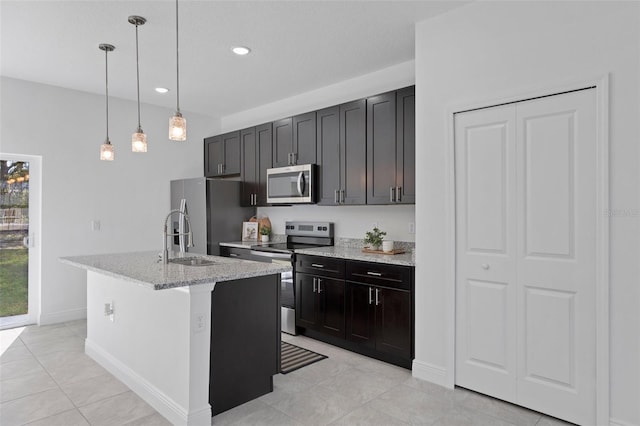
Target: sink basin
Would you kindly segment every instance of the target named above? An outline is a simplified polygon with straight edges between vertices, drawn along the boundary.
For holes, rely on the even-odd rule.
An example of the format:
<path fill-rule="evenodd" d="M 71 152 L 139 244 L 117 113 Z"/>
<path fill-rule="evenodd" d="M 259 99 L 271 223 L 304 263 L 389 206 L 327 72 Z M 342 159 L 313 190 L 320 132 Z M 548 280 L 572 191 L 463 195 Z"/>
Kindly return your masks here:
<path fill-rule="evenodd" d="M 199 257 L 190 257 L 186 258 L 174 258 L 169 260 L 170 263 L 174 263 L 183 265 L 194 266 L 207 266 L 216 264 L 217 262 L 213 260 Z"/>

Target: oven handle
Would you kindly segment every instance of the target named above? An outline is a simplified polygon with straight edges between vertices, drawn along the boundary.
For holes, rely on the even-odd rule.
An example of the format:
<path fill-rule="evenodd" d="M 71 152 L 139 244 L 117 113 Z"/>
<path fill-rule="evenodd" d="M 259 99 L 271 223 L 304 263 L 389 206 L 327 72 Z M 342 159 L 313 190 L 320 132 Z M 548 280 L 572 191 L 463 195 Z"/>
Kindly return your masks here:
<path fill-rule="evenodd" d="M 274 259 L 281 259 L 290 261 L 291 259 L 291 254 L 281 253 L 268 252 L 252 250 L 251 249 L 250 254 L 257 256 L 266 257 Z"/>

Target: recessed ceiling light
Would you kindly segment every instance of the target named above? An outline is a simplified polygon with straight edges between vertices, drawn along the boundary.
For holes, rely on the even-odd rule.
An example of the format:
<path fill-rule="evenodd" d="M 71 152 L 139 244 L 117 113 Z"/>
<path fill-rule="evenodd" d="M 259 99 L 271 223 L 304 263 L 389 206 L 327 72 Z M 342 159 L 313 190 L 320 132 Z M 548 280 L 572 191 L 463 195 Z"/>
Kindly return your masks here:
<path fill-rule="evenodd" d="M 168 90 L 170 89 L 162 87 L 158 87 L 154 89 L 156 90 L 155 91 L 159 93 L 164 94 L 170 91 Z"/>
<path fill-rule="evenodd" d="M 250 53 L 251 51 L 248 47 L 240 46 L 236 46 L 231 49 L 235 54 L 240 55 L 246 55 Z"/>

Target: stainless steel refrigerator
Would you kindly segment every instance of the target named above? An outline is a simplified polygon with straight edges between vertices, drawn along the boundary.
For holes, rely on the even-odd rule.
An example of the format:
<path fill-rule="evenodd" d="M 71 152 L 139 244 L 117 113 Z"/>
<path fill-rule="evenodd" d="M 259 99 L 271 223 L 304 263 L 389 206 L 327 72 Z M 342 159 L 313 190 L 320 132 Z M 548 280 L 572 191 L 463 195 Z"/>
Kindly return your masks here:
<path fill-rule="evenodd" d="M 255 215 L 255 207 L 241 207 L 241 182 L 216 179 L 199 178 L 171 180 L 171 210 L 179 209 L 187 213 L 191 222 L 194 247 L 187 247 L 187 237 L 172 237 L 171 251 L 180 251 L 181 245 L 187 252 L 201 254 L 220 255 L 219 242 L 240 241 L 242 234 L 242 223 Z M 188 228 L 182 215 L 174 214 L 171 218 L 170 233 L 187 232 Z"/>

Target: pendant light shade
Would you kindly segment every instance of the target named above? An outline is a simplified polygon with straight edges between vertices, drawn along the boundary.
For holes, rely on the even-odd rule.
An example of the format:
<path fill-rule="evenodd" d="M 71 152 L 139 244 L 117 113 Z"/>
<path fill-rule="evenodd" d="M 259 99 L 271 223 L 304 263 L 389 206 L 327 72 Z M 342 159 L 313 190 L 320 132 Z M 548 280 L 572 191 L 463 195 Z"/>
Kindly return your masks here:
<path fill-rule="evenodd" d="M 135 25 L 136 35 L 136 59 L 137 81 L 137 101 L 138 123 L 137 129 L 132 135 L 132 152 L 147 152 L 147 138 L 141 127 L 140 118 L 140 95 L 139 72 L 138 26 L 146 24 L 146 19 L 140 16 L 133 15 L 128 17 L 128 22 Z"/>
<path fill-rule="evenodd" d="M 105 52 L 105 88 L 106 110 L 106 135 L 105 142 L 101 145 L 100 152 L 100 160 L 107 161 L 113 161 L 115 155 L 114 148 L 109 139 L 109 113 L 108 102 L 108 52 L 114 51 L 115 47 L 113 45 L 107 44 L 100 44 L 99 49 Z"/>
<path fill-rule="evenodd" d="M 176 80 L 177 78 L 176 87 L 176 111 L 169 121 L 169 139 L 173 141 L 185 141 L 187 136 L 186 120 L 182 115 L 180 111 L 179 100 L 179 52 L 178 9 L 178 0 L 175 1 L 176 8 Z"/>

